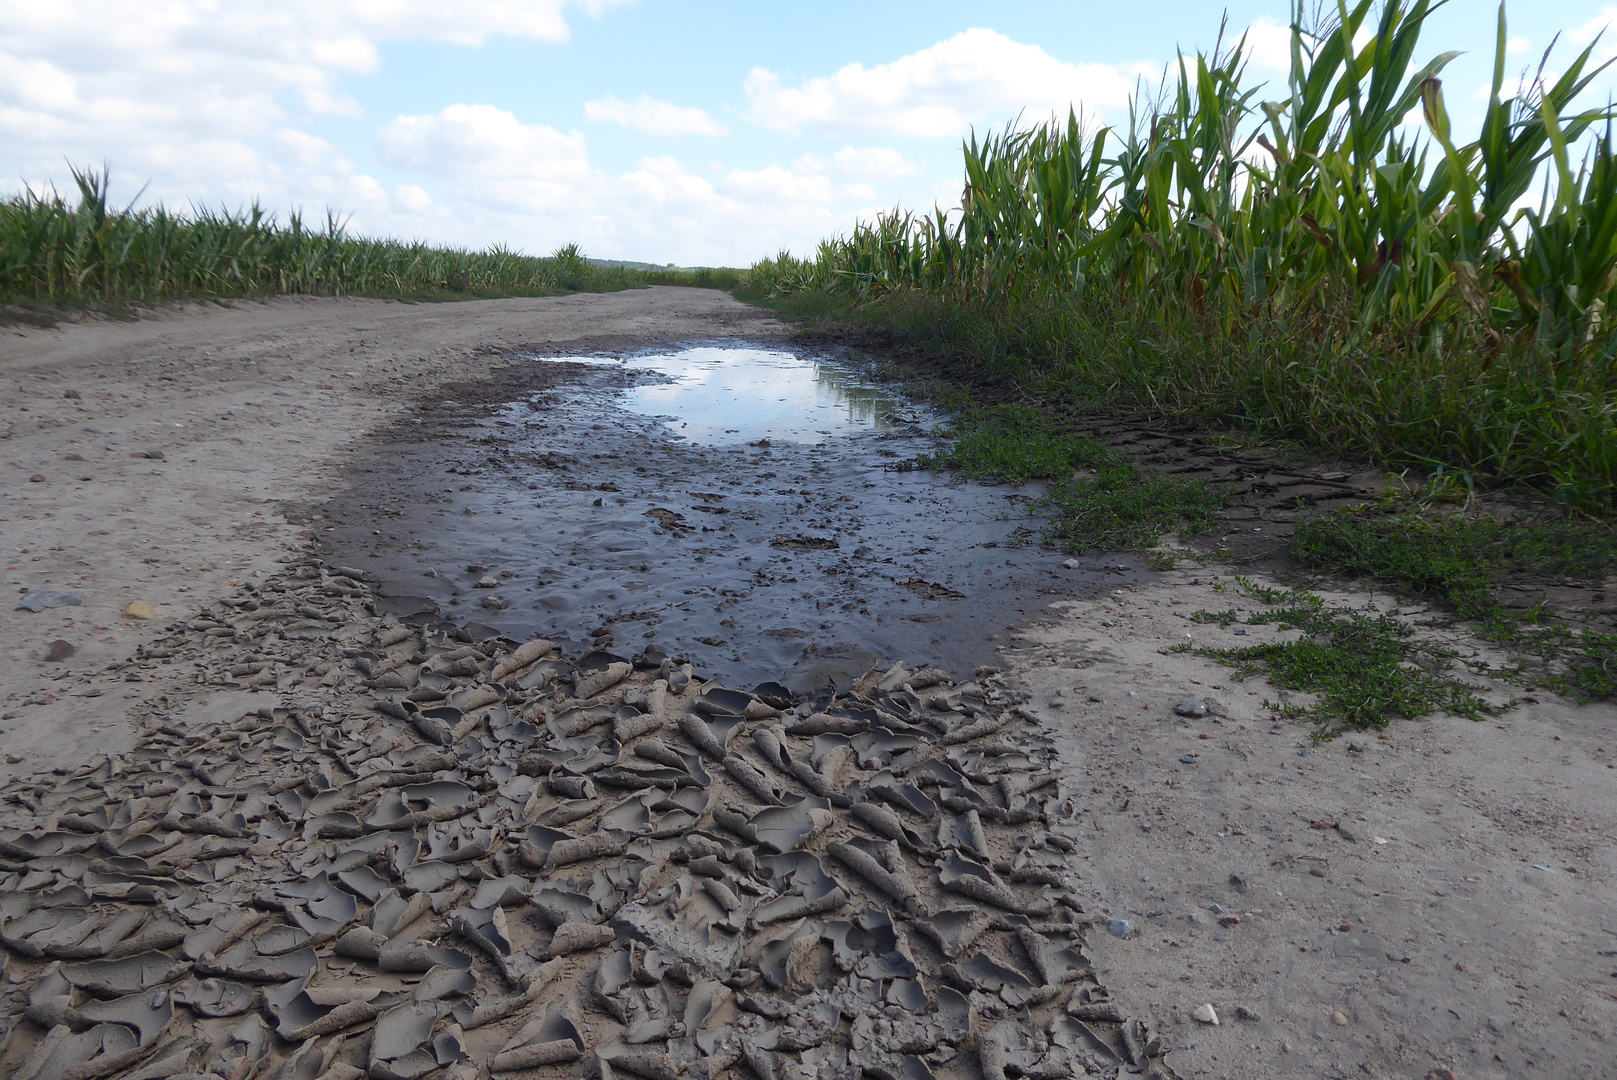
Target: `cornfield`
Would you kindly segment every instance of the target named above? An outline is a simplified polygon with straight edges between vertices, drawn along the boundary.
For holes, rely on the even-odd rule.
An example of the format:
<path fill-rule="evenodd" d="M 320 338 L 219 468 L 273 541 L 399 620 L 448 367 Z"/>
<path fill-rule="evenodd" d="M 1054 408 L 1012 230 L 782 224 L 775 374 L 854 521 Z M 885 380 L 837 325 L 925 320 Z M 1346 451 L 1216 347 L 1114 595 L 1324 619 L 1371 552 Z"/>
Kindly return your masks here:
<path fill-rule="evenodd" d="M 1476 483 L 1527 482 L 1578 503 L 1609 505 L 1617 488 L 1617 321 L 1617 171 L 1608 109 L 1573 106 L 1604 66 L 1593 63 L 1593 43 L 1552 76 L 1545 71 L 1506 92 L 1504 6 L 1499 11 L 1491 88 L 1477 138 L 1462 143 L 1451 127 L 1440 74 L 1456 52 L 1416 64 L 1417 46 L 1432 0 L 1340 1 L 1327 21 L 1294 7 L 1289 75 L 1279 88 L 1252 84 L 1246 39 L 1176 61 L 1155 98 L 1136 97 L 1125 126 L 1098 128 L 1077 117 L 968 139 L 961 206 L 952 212 L 892 212 L 822 244 L 812 260 L 783 255 L 753 267 L 755 288 L 836 298 L 847 318 L 894 320 L 1038 388 L 1191 416 L 1216 417 L 1387 463 L 1449 469 Z"/>
<path fill-rule="evenodd" d="M 438 295 L 526 295 L 633 288 L 654 282 L 735 287 L 738 272 L 712 271 L 660 273 L 593 265 L 570 243 L 546 258 L 522 255 L 499 245 L 481 252 L 350 236 L 338 216 L 329 214 L 320 228 L 308 228 L 296 212 L 283 225 L 256 204 L 242 212 L 204 210 L 187 216 L 160 207 L 115 209 L 108 202 L 108 171 L 75 170 L 76 204 L 57 193 L 28 191 L 0 200 L 0 302 L 156 302 L 191 297 L 236 297 L 286 294 L 426 297 Z"/>

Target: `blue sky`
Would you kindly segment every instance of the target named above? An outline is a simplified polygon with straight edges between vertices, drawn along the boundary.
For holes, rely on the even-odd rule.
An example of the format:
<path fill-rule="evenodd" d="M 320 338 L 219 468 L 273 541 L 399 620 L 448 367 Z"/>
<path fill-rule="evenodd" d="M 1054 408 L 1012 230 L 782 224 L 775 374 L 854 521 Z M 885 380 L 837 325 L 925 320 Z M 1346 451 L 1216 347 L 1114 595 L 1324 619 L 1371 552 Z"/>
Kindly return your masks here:
<path fill-rule="evenodd" d="M 1232 34 L 1252 27 L 1254 80 L 1280 80 L 1289 7 L 1285 2 L 1024 3 L 788 2 L 745 4 L 712 0 L 285 0 L 249 3 L 226 0 L 0 0 L 0 190 L 68 183 L 68 164 L 112 164 L 116 195 L 194 204 L 342 210 L 357 231 L 479 247 L 498 241 L 534 253 L 576 240 L 592 255 L 662 262 L 743 265 L 786 246 L 798 252 L 886 206 L 952 205 L 959 194 L 959 141 L 968 131 L 1080 106 L 1106 123 L 1122 120 L 1129 90 L 1142 75 L 1153 83 L 1175 51 L 1211 48 L 1226 9 Z M 1495 3 L 1455 0 L 1430 19 L 1419 59 L 1453 48 L 1467 52 L 1444 73 L 1450 108 L 1462 132 L 1474 129 L 1493 54 Z M 1532 67 L 1557 30 L 1566 32 L 1556 56 L 1563 61 L 1617 15 L 1617 6 L 1579 0 L 1511 4 L 1510 76 Z M 1597 52 L 1617 56 L 1617 34 L 1608 33 Z M 1617 90 L 1617 79 L 1602 78 L 1598 100 Z"/>

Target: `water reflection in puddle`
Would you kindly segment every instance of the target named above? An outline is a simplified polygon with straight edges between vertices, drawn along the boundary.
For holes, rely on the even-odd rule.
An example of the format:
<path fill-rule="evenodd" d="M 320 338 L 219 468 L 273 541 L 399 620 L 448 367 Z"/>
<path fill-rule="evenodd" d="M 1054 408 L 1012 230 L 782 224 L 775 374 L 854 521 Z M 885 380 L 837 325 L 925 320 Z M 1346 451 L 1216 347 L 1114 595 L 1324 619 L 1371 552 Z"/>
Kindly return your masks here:
<path fill-rule="evenodd" d="M 828 438 L 860 431 L 890 429 L 888 415 L 898 402 L 876 387 L 863 383 L 852 373 L 816 358 L 779 350 L 709 346 L 595 362 L 660 374 L 668 380 L 640 384 L 625 391 L 620 405 L 631 412 L 664 420 L 671 433 L 701 445 L 732 445 L 765 440 L 813 444 Z M 579 362 L 580 357 L 535 357 L 537 361 Z"/>

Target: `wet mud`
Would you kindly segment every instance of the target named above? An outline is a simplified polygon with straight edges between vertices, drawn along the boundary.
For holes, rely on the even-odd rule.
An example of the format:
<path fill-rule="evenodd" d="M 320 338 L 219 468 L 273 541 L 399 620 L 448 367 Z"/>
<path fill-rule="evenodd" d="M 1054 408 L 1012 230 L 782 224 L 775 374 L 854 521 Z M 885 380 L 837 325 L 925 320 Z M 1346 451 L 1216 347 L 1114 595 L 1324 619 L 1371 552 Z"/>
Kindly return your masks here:
<path fill-rule="evenodd" d="M 309 521 L 330 560 L 374 573 L 394 615 L 436 611 L 455 621 L 481 623 L 515 639 L 539 633 L 570 647 L 641 648 L 648 640 L 739 686 L 777 678 L 802 693 L 840 686 L 881 661 L 931 662 L 959 677 L 994 660 L 998 636 L 1057 602 L 1149 576 L 1137 563 L 1119 558 L 1069 560 L 1036 544 L 1038 523 L 1025 510 L 1037 489 L 961 482 L 904 467 L 918 454 L 936 450 L 935 416 L 825 357 L 784 348 L 727 343 L 615 356 L 523 357 L 491 381 L 461 386 L 413 408 L 349 471 L 350 490 Z"/>

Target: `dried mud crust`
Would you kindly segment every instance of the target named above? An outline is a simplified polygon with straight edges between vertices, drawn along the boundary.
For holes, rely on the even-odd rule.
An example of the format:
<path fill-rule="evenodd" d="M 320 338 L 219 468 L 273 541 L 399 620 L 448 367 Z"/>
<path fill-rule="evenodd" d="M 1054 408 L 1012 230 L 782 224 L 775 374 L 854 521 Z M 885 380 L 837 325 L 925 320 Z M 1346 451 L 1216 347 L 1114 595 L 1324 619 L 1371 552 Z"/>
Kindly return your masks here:
<path fill-rule="evenodd" d="M 936 669 L 871 671 L 845 694 L 807 702 L 767 683 L 748 693 L 703 681 L 688 665 L 656 653 L 564 657 L 546 640 L 516 644 L 426 615 L 389 615 L 360 573 L 290 556 L 284 572 L 171 626 L 153 649 L 196 664 L 199 682 L 230 690 L 277 686 L 285 703 L 226 722 L 153 726 L 129 752 L 0 788 L 0 944 L 5 945 L 1 1071 L 28 1080 L 110 1077 L 634 1076 L 879 1077 L 1167 1075 L 1150 1032 L 1118 1013 L 1081 951 L 1088 921 L 1074 898 L 1070 804 L 1057 776 L 1052 736 L 996 673 L 957 685 Z"/>

